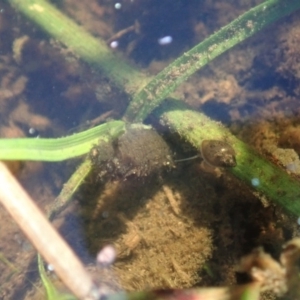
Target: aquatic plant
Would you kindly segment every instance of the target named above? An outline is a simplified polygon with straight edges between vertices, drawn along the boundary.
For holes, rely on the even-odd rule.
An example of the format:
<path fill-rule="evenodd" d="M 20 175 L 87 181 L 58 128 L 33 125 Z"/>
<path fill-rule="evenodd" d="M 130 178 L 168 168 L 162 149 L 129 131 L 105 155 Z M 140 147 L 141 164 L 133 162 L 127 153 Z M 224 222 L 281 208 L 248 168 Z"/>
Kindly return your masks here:
<path fill-rule="evenodd" d="M 49 2 L 38 0 L 6 0 L 37 24 L 53 37 L 63 43 L 82 59 L 90 64 L 92 68 L 100 69 L 120 87 L 133 96 L 124 117 L 124 121 L 141 122 L 168 96 L 184 81 L 196 71 L 222 53 L 278 19 L 300 8 L 300 1 L 292 0 L 288 2 L 280 0 L 269 0 L 250 10 L 222 29 L 183 55 L 154 78 L 148 78 L 137 70 L 112 54 L 103 42 L 95 39 L 52 6 Z M 296 201 L 292 201 L 300 192 L 299 183 L 284 172 L 261 157 L 247 145 L 236 138 L 224 127 L 208 118 L 203 114 L 191 110 L 178 100 L 168 100 L 155 112 L 161 123 L 177 134 L 184 140 L 200 151 L 201 141 L 212 138 L 221 140 L 225 137 L 236 153 L 237 166 L 229 170 L 237 177 L 251 185 L 253 178 L 259 178 L 255 188 L 296 215 L 300 215 L 300 208 Z M 105 141 L 108 135 L 116 138 L 123 132 L 125 123 L 121 121 L 114 121 L 72 136 L 58 139 L 22 139 L 0 140 L 0 159 L 19 159 L 56 161 L 82 155 L 88 152 L 98 139 Z M 81 166 L 64 188 L 49 214 L 51 216 L 66 203 L 90 169 L 90 163 L 87 159 Z M 138 294 L 141 299 L 146 294 Z M 257 175 L 257 169 L 263 170 Z"/>
<path fill-rule="evenodd" d="M 183 55 L 153 78 L 147 77 L 112 53 L 103 40 L 96 39 L 64 15 L 48 2 L 41 0 L 20 1 L 16 0 L 8 0 L 13 6 L 43 29 L 51 36 L 64 44 L 83 60 L 96 70 L 101 70 L 119 86 L 133 96 L 124 116 L 124 120 L 134 122 L 140 122 L 173 91 L 192 74 L 222 53 L 251 36 L 276 20 L 300 8 L 299 1 L 293 0 L 288 2 L 280 0 L 269 0 L 251 9 Z M 250 147 L 233 136 L 227 129 L 198 112 L 192 111 L 177 101 L 172 101 L 162 107 L 156 114 L 168 126 L 171 131 L 176 132 L 196 149 L 200 149 L 201 141 L 205 139 L 228 139 L 237 153 L 237 167 L 230 170 L 233 174 L 294 214 L 300 215 L 300 208 L 296 201 L 292 201 L 296 195 L 300 195 L 300 187 L 298 182 L 289 176 L 282 170 L 264 159 Z M 110 126 L 100 125 L 99 132 L 97 128 L 68 137 L 57 139 L 22 139 L 0 140 L 0 159 L 48 160 L 53 161 L 70 158 L 88 152 L 95 140 L 111 128 L 122 130 L 122 121 L 110 122 Z M 90 163 L 86 162 L 77 171 L 82 174 L 87 174 L 90 169 Z M 75 191 L 83 178 L 72 176 L 79 179 L 69 191 Z M 259 178 L 259 184 L 254 187 L 252 183 L 253 178 Z M 258 177 L 257 166 L 264 171 Z M 72 192 L 68 195 L 62 190 L 64 197 L 70 198 Z M 60 196 L 58 200 L 68 200 Z"/>

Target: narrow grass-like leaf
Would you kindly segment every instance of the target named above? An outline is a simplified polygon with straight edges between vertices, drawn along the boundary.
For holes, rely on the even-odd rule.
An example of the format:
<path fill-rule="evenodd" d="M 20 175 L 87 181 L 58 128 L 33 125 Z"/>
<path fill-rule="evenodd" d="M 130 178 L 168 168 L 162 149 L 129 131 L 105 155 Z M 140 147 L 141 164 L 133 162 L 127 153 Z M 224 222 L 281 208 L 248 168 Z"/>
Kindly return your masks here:
<path fill-rule="evenodd" d="M 4 139 L 0 139 L 0 160 L 22 160 L 45 161 L 60 161 L 76 157 L 88 153 L 92 146 L 98 143 L 99 139 L 113 139 L 123 132 L 124 128 L 124 122 L 120 121 L 113 121 L 95 127 L 91 129 L 65 137 L 53 139 L 54 138 L 24 138 Z"/>
<path fill-rule="evenodd" d="M 37 255 L 38 263 L 38 268 L 40 277 L 44 287 L 46 291 L 47 300 L 75 300 L 78 299 L 73 296 L 73 295 L 66 293 L 60 293 L 56 288 L 49 277 L 47 276 L 40 254 Z"/>
<path fill-rule="evenodd" d="M 151 112 L 155 108 L 171 93 L 193 74 L 218 56 L 239 43 L 258 32 L 266 26 L 283 17 L 300 8 L 300 0 L 269 0 L 249 10 L 190 50 L 177 59 L 157 75 L 140 91 L 134 97 L 126 111 L 125 115 L 126 121 L 142 122 Z"/>

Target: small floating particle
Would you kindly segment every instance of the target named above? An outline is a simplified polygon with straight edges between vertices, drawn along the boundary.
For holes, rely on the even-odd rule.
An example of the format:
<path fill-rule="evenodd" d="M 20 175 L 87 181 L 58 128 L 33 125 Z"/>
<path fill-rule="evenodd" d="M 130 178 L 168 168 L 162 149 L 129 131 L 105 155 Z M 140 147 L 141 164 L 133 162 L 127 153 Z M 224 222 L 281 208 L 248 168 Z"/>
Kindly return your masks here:
<path fill-rule="evenodd" d="M 119 45 L 118 41 L 113 41 L 110 43 L 110 47 L 114 49 L 118 47 Z"/>
<path fill-rule="evenodd" d="M 50 272 L 53 272 L 54 270 L 54 266 L 52 264 L 48 264 L 47 266 L 47 270 Z"/>
<path fill-rule="evenodd" d="M 114 7 L 116 8 L 114 9 L 121 9 L 122 6 L 121 3 L 115 3 Z"/>
<path fill-rule="evenodd" d="M 170 44 L 173 40 L 174 39 L 170 36 L 166 36 L 158 39 L 158 43 L 161 45 L 165 45 Z"/>
<path fill-rule="evenodd" d="M 257 178 L 252 178 L 251 180 L 251 184 L 256 187 L 260 185 L 260 180 Z"/>
<path fill-rule="evenodd" d="M 39 133 L 38 130 L 32 127 L 30 129 L 29 127 L 28 133 L 30 137 L 39 137 Z"/>
<path fill-rule="evenodd" d="M 113 264 L 116 258 L 116 252 L 115 248 L 111 245 L 106 245 L 97 255 L 97 263 L 102 267 L 108 267 L 112 264 Z"/>

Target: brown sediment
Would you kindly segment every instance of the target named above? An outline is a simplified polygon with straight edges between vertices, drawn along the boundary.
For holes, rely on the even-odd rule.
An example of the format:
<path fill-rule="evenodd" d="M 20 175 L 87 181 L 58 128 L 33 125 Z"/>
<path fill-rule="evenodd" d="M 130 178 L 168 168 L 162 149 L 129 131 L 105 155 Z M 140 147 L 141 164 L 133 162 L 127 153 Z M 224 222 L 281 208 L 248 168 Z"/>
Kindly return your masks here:
<path fill-rule="evenodd" d="M 158 287 L 184 287 L 210 285 L 231 284 L 237 282 L 234 266 L 238 258 L 258 245 L 263 245 L 273 254 L 278 254 L 281 244 L 297 233 L 297 224 L 277 207 L 272 206 L 268 201 L 261 203 L 260 196 L 253 195 L 252 191 L 225 173 L 217 179 L 200 171 L 193 161 L 178 167 L 163 180 L 168 188 L 168 196 L 158 182 L 135 183 L 128 180 L 116 188 L 113 182 L 107 185 L 100 200 L 98 218 L 91 220 L 95 207 L 95 198 L 88 204 L 88 192 L 82 195 L 82 214 L 91 235 L 87 237 L 92 253 L 96 253 L 101 246 L 109 242 L 114 243 L 121 254 L 114 268 L 113 280 L 120 280 L 125 290 L 133 290 Z M 188 81 L 179 90 L 185 101 L 196 109 L 203 109 L 215 117 L 229 122 L 233 132 L 276 163 L 269 146 L 294 148 L 298 153 L 299 95 L 299 53 L 297 49 L 299 33 L 299 14 L 291 17 L 287 22 L 275 24 L 269 29 L 225 54 Z M 24 126 L 30 119 L 43 130 L 55 129 L 56 135 L 62 132 L 67 119 L 77 122 L 89 119 L 89 113 L 84 117 L 75 108 L 90 103 L 95 111 L 105 113 L 105 109 L 114 110 L 114 116 L 119 116 L 127 100 L 108 82 L 88 73 L 88 69 L 78 63 L 72 54 L 55 43 L 51 44 L 37 36 L 24 45 L 18 60 L 22 65 L 16 65 L 9 53 L 12 44 L 7 46 L 6 55 L 2 57 L 0 105 L 2 121 L 13 111 L 11 122 L 4 124 L 0 132 L 25 134 Z M 229 3 L 203 1 L 190 9 L 194 19 L 190 24 L 191 30 L 195 32 L 194 41 L 198 42 L 250 7 L 248 1 L 236 1 Z M 112 6 L 95 1 L 65 1 L 61 5 L 86 28 L 106 39 L 114 33 L 113 22 L 117 17 Z M 2 211 L 2 227 L 1 249 L 8 259 L 15 262 L 21 269 L 28 264 L 27 244 Z M 46 170 L 55 183 L 55 188 L 45 187 L 41 176 L 42 168 L 40 163 L 37 171 L 27 173 L 27 181 L 35 185 L 29 190 L 43 203 L 50 202 L 64 181 L 61 174 L 61 167 Z M 17 273 L 11 277 L 11 270 L 2 266 L 2 296 L 10 299 L 11 291 L 25 278 Z M 156 167 L 138 169 L 145 159 L 134 154 L 133 168 L 141 175 L 151 173 Z M 9 40 L 13 40 L 16 33 L 5 24 L 0 29 L 0 34 L 5 33 Z M 156 63 L 156 72 L 170 61 L 153 61 L 152 69 Z M 130 41 L 122 49 L 131 54 L 134 45 Z M 212 11 L 213 16 L 208 20 L 199 18 L 199 12 L 204 15 Z M 40 74 L 46 75 L 45 86 L 35 79 Z M 29 97 L 25 90 L 33 83 L 35 88 Z M 43 98 L 53 87 L 58 88 L 50 97 Z M 24 27 L 24 33 L 17 34 L 21 37 L 34 31 Z M 78 239 L 79 233 L 71 228 L 69 234 Z M 161 50 L 161 57 L 173 57 L 165 50 Z M 119 155 L 127 153 L 126 141 Z M 28 55 L 33 49 L 38 55 L 33 58 Z M 13 278 L 8 284 L 4 283 L 7 277 Z M 270 86 L 259 85 L 266 80 Z M 133 37 L 139 44 L 143 39 Z M 190 47 L 183 43 L 181 49 Z M 128 174 L 124 167 L 121 174 Z M 50 125 L 49 120 L 53 120 L 58 121 Z M 21 114 L 21 123 L 16 122 Z M 142 1 L 135 5 L 142 7 Z M 66 57 L 61 59 L 62 52 Z"/>

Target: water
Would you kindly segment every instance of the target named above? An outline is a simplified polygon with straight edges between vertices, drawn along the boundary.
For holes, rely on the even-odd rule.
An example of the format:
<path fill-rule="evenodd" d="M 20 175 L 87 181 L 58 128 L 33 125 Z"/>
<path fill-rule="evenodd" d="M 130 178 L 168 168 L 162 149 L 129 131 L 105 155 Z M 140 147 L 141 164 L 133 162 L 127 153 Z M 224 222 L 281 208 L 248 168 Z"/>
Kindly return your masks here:
<path fill-rule="evenodd" d="M 93 172 L 74 197 L 74 201 L 55 222 L 64 237 L 98 280 L 103 281 L 112 289 L 130 291 L 157 288 L 186 288 L 194 286 L 209 286 L 230 285 L 244 280 L 236 274 L 235 266 L 240 257 L 260 244 L 274 255 L 278 255 L 282 244 L 297 233 L 297 221 L 287 218 L 280 208 L 276 208 L 252 193 L 251 189 L 227 172 L 219 177 L 202 171 L 199 159 L 178 164 L 176 168 L 148 180 L 123 179 L 102 181 Z M 0 5 L 0 68 L 1 72 L 0 107 L 1 121 L 0 133 L 2 137 L 61 137 L 113 118 L 121 119 L 130 98 L 102 74 L 97 73 L 57 42 L 46 37 L 44 33 L 5 3 Z M 290 147 L 299 153 L 299 111 L 298 107 L 299 83 L 297 40 L 300 17 L 295 14 L 287 21 L 277 23 L 261 33 L 224 54 L 195 75 L 178 89 L 179 96 L 194 109 L 203 111 L 211 117 L 226 124 L 232 132 L 274 161 L 269 146 Z M 89 1 L 55 2 L 59 8 L 96 36 L 114 43 L 113 51 L 122 55 L 149 74 L 156 74 L 182 53 L 260 1 L 188 1 L 118 1 Z M 32 293 L 39 299 L 43 297 L 35 285 L 37 278 L 34 250 L 3 209 L 1 215 L 1 299 L 26 299 L 33 299 Z M 14 164 L 14 173 L 42 209 L 49 206 L 81 161 L 71 160 L 60 163 L 23 162 Z M 98 251 L 108 243 L 117 249 L 116 263 L 107 270 L 99 269 L 95 264 Z M 164 134 L 176 158 L 184 158 L 196 152 L 176 136 Z M 160 130 L 155 119 L 146 120 Z"/>

